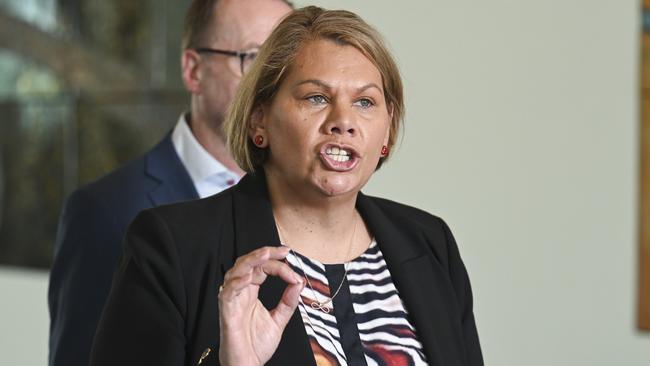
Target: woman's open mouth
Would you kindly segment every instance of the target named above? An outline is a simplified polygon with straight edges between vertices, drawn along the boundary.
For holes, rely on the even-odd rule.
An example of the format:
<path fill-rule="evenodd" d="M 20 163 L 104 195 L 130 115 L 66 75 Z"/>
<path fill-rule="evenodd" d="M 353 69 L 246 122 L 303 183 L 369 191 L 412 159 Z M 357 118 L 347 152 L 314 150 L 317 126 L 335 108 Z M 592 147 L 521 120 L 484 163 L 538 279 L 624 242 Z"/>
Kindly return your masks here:
<path fill-rule="evenodd" d="M 357 164 L 359 160 L 359 156 L 355 149 L 348 146 L 336 144 L 326 144 L 321 148 L 320 155 L 321 159 L 327 168 L 331 170 L 344 172 L 353 169 Z"/>

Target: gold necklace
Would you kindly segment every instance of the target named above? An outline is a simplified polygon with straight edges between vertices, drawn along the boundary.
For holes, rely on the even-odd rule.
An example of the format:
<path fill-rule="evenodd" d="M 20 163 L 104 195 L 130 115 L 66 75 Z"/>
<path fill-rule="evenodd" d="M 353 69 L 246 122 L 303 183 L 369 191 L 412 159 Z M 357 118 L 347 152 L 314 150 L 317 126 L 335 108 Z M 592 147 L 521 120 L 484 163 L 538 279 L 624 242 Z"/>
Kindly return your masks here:
<path fill-rule="evenodd" d="M 342 279 L 333 296 L 329 297 L 326 297 L 325 301 L 318 301 L 317 293 L 314 289 L 308 276 L 307 276 L 303 266 L 302 261 L 290 247 L 290 251 L 297 261 L 302 271 L 308 285 L 314 297 L 314 299 L 310 305 L 313 310 L 320 310 L 329 315 L 331 308 L 328 304 L 333 304 L 333 300 L 339 293 L 347 277 L 348 269 L 348 262 L 344 262 L 344 274 Z M 349 258 L 351 254 L 358 221 L 356 219 L 356 214 L 355 217 L 355 222 L 347 254 L 345 258 Z M 283 231 L 279 223 L 276 220 L 276 222 L 280 236 L 281 244 L 286 245 L 282 243 Z"/>

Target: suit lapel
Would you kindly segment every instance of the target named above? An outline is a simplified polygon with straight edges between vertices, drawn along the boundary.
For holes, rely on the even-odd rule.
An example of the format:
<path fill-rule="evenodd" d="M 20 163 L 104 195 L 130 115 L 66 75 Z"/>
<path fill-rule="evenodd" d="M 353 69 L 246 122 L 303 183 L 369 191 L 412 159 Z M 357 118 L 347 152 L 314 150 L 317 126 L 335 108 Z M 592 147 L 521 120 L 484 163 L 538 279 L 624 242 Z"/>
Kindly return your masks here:
<path fill-rule="evenodd" d="M 462 335 L 458 334 L 457 320 L 459 317 L 452 303 L 455 298 L 447 274 L 441 265 L 437 265 L 432 259 L 427 242 L 427 238 L 413 225 L 401 224 L 403 217 L 390 217 L 371 199 L 360 193 L 357 202 L 357 207 L 380 247 L 394 283 L 416 329 L 417 335 L 423 346 L 429 365 L 464 365 L 462 353 Z M 447 347 L 451 342 L 458 343 L 458 347 Z M 453 340 L 442 338 L 452 335 Z"/>
<path fill-rule="evenodd" d="M 170 133 L 165 138 L 148 153 L 145 157 L 145 174 L 158 183 L 148 194 L 150 200 L 153 206 L 199 198 L 193 183 L 186 169 L 180 160 L 173 146 Z"/>
<path fill-rule="evenodd" d="M 263 172 L 246 175 L 233 190 L 233 211 L 235 231 L 235 242 L 234 259 L 264 246 L 279 246 L 280 242 L 276 227 L 266 186 L 266 182 Z M 284 331 L 279 347 L 266 365 L 315 365 L 314 357 L 305 330 L 300 313 L 297 308 Z M 267 309 L 273 309 L 279 302 L 286 287 L 285 281 L 271 275 L 260 288 L 259 296 L 260 300 Z"/>

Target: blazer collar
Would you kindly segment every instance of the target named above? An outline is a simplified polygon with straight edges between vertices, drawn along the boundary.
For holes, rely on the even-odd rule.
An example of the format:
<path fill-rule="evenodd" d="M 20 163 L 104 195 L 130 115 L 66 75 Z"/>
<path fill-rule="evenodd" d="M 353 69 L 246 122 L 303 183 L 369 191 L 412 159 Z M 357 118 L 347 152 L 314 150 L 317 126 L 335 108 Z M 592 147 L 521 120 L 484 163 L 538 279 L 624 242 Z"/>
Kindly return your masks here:
<path fill-rule="evenodd" d="M 414 324 L 430 365 L 442 365 L 440 355 L 439 339 L 441 332 L 435 330 L 440 327 L 440 316 L 445 316 L 444 311 L 437 316 L 431 312 L 440 307 L 431 288 L 434 275 L 431 269 L 432 264 L 428 255 L 428 245 L 422 242 L 424 238 L 413 232 L 407 232 L 409 228 L 399 227 L 376 202 L 374 199 L 359 193 L 356 206 L 377 242 L 387 263 L 393 280 Z M 234 259 L 263 246 L 279 246 L 280 242 L 267 189 L 264 171 L 246 175 L 233 190 L 233 206 L 235 237 Z M 287 365 L 292 364 L 315 365 L 313 356 L 299 311 L 297 309 L 285 330 L 281 343 L 268 365 Z M 260 289 L 260 300 L 268 309 L 276 307 L 286 286 L 283 281 L 275 277 L 270 277 Z M 450 322 L 452 317 L 442 320 Z"/>
<path fill-rule="evenodd" d="M 441 349 L 440 344 L 444 344 L 440 338 L 448 331 L 446 323 L 453 321 L 453 317 L 448 315 L 444 310 L 440 311 L 440 298 L 436 298 L 435 288 L 438 282 L 447 278 L 444 274 L 434 273 L 431 250 L 426 238 L 412 223 L 408 224 L 402 222 L 405 217 L 388 217 L 389 213 L 395 216 L 395 212 L 380 208 L 377 200 L 364 195 L 360 193 L 357 200 L 357 208 L 375 239 L 382 252 L 390 272 L 394 284 L 405 306 L 411 320 L 414 324 L 418 338 L 422 344 L 429 365 L 447 365 L 456 363 L 444 362 L 445 357 L 441 357 L 441 353 L 448 351 Z"/>
<path fill-rule="evenodd" d="M 171 138 L 171 134 L 167 134 L 167 136 L 150 151 L 145 156 L 145 174 L 159 184 L 152 189 L 148 194 L 149 198 L 154 206 L 174 202 L 200 198 L 186 169 L 180 160 L 174 148 Z"/>

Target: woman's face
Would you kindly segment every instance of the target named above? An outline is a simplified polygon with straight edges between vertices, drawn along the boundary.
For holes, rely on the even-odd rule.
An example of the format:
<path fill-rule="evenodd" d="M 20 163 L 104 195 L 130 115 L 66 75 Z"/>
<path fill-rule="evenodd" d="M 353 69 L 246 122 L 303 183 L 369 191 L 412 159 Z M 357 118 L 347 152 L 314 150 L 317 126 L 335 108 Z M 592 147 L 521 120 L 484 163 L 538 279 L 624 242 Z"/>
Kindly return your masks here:
<path fill-rule="evenodd" d="M 317 40 L 307 43 L 302 47 L 270 105 L 265 105 L 253 117 L 252 136 L 262 134 L 268 142 L 270 155 L 265 166 L 269 179 L 275 179 L 297 194 L 313 192 L 330 197 L 356 193 L 363 187 L 377 167 L 383 145 L 387 145 L 391 118 L 389 107 L 385 102 L 381 73 L 362 53 L 352 46 L 340 45 L 328 40 Z"/>

